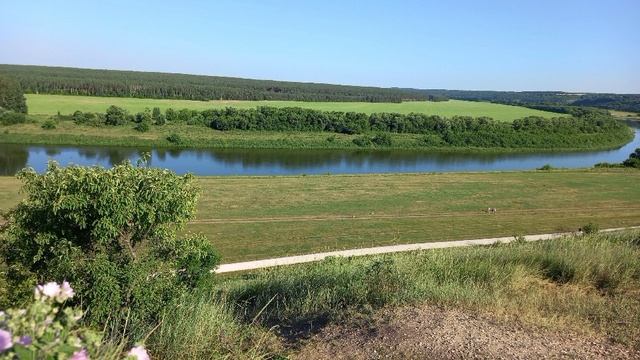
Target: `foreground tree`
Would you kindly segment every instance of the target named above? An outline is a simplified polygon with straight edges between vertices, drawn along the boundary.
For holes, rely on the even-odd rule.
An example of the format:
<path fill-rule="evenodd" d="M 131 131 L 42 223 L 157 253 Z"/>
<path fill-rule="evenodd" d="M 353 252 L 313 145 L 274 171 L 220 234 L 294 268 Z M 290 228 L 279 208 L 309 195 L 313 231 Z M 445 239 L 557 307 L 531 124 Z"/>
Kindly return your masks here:
<path fill-rule="evenodd" d="M 629 167 L 640 168 L 640 148 L 637 148 L 634 152 L 630 154 L 629 158 L 623 162 L 623 166 Z"/>
<path fill-rule="evenodd" d="M 26 114 L 27 110 L 26 100 L 24 96 L 23 90 L 19 82 L 9 77 L 0 75 L 0 108 Z"/>
<path fill-rule="evenodd" d="M 0 255 L 8 268 L 6 281 L 10 289 L 10 302 L 17 304 L 28 298 L 35 283 L 50 279 L 61 281 L 66 280 L 76 284 L 77 302 L 87 309 L 88 321 L 94 324 L 103 324 L 109 319 L 116 320 L 120 316 L 127 316 L 131 324 L 150 324 L 158 320 L 164 307 L 187 290 L 207 280 L 219 259 L 211 244 L 203 236 L 189 235 L 182 238 L 176 234 L 193 215 L 197 199 L 197 190 L 190 175 L 178 176 L 170 171 L 131 165 L 127 162 L 110 169 L 74 166 L 63 168 L 52 162 L 45 173 L 39 175 L 32 169 L 23 170 L 18 176 L 24 183 L 25 199 L 7 214 L 7 221 L 1 234 L 5 239 L 0 245 Z"/>

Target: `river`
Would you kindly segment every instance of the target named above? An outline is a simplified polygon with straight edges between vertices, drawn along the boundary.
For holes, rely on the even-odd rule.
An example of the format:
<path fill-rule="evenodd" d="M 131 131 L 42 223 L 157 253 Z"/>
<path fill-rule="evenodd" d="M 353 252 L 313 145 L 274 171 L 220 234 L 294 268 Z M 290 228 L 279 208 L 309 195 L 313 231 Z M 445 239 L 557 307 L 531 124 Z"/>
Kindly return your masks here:
<path fill-rule="evenodd" d="M 432 153 L 400 150 L 386 151 L 307 150 L 219 149 L 191 149 L 187 150 L 86 146 L 51 146 L 0 144 L 0 175 L 13 175 L 22 168 L 29 166 L 40 172 L 45 169 L 49 160 L 54 160 L 63 165 L 73 164 L 110 166 L 126 159 L 134 161 L 144 152 L 152 152 L 151 166 L 170 169 L 181 174 L 190 172 L 197 175 L 274 175 L 372 173 L 434 172 L 488 171 L 529 170 L 549 164 L 554 167 L 569 168 L 590 167 L 599 162 L 618 163 L 626 159 L 631 152 L 640 147 L 640 127 L 631 123 L 635 128 L 635 138 L 629 143 L 617 149 L 602 151 L 576 152 L 553 152 L 497 154 L 462 153 Z"/>

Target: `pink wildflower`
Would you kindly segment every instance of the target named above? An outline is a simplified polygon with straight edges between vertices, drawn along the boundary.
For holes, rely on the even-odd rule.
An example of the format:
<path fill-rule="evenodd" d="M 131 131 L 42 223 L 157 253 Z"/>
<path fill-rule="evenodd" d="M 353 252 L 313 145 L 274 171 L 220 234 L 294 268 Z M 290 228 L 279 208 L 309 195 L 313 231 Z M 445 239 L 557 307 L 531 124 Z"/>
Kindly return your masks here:
<path fill-rule="evenodd" d="M 12 334 L 8 331 L 0 329 L 0 352 L 2 352 L 9 349 L 14 346 L 13 345 L 12 338 Z"/>
<path fill-rule="evenodd" d="M 70 360 L 89 360 L 89 356 L 87 350 L 85 349 L 81 349 L 81 350 L 74 352 Z"/>
<path fill-rule="evenodd" d="M 150 360 L 150 357 L 146 350 L 143 346 L 137 346 L 133 348 L 128 352 L 127 356 L 133 358 L 137 360 Z"/>

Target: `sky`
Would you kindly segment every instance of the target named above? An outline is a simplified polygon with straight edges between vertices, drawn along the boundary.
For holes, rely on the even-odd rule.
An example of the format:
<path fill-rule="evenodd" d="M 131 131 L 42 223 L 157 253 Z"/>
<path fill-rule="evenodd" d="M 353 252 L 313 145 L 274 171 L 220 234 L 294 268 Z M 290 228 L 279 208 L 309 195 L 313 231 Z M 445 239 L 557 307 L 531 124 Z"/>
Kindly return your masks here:
<path fill-rule="evenodd" d="M 515 0 L 507 1 L 349 0 L 306 0 L 116 1 L 2 1 L 0 13 L 0 63 L 187 73 L 251 78 L 376 86 L 478 90 L 558 90 L 576 92 L 640 93 L 640 0 L 634 0 Z"/>

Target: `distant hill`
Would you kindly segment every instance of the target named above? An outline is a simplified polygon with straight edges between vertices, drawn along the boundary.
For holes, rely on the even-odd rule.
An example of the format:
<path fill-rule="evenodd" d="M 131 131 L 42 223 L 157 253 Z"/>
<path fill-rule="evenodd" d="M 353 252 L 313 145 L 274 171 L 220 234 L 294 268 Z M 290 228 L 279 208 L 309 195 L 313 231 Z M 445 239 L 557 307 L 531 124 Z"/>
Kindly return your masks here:
<path fill-rule="evenodd" d="M 7 74 L 19 80 L 25 92 L 30 93 L 146 98 L 167 99 L 204 100 L 285 100 L 308 101 L 325 101 L 400 102 L 404 100 L 433 100 L 433 96 L 411 89 L 401 89 L 308 83 L 249 79 L 226 77 L 150 72 L 84 69 L 76 68 L 21 65 L 6 65 L 0 65 L 0 74 Z"/>
<path fill-rule="evenodd" d="M 563 112 L 561 108 L 567 106 L 594 107 L 605 109 L 618 110 L 634 112 L 640 112 L 640 94 L 621 94 L 599 93 L 573 93 L 557 91 L 525 91 L 521 92 L 505 91 L 484 91 L 462 90 L 448 90 L 431 89 L 427 90 L 420 90 L 425 94 L 436 97 L 444 97 L 454 99 L 474 101 L 482 101 L 530 107 L 545 110 Z"/>
<path fill-rule="evenodd" d="M 491 102 L 529 107 L 544 110 L 559 112 L 567 112 L 565 107 L 570 106 L 591 107 L 640 113 L 640 94 L 620 94 L 574 93 L 555 91 L 525 91 L 521 92 L 398 88 L 388 88 L 294 82 L 169 73 L 110 70 L 83 69 L 79 68 L 0 64 L 0 74 L 6 74 L 19 80 L 26 93 L 34 93 L 165 99 L 206 100 L 287 100 L 320 102 L 324 101 L 355 102 L 396 102 L 418 100 L 440 101 L 450 99 Z"/>

